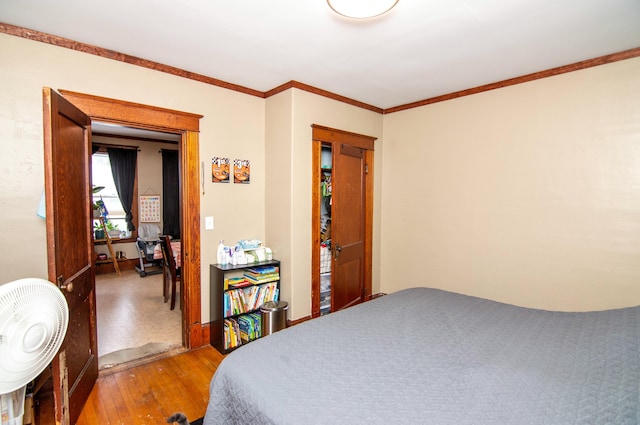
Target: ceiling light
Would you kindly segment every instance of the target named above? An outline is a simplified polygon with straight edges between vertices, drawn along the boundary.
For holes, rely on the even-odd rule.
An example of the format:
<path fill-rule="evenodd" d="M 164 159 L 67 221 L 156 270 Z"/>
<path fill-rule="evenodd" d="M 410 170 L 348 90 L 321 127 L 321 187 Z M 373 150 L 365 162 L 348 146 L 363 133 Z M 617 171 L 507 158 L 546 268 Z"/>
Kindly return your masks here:
<path fill-rule="evenodd" d="M 389 11 L 397 4 L 399 0 L 327 0 L 327 2 L 334 11 L 339 14 L 346 17 L 360 19 L 369 18 L 381 15 Z"/>

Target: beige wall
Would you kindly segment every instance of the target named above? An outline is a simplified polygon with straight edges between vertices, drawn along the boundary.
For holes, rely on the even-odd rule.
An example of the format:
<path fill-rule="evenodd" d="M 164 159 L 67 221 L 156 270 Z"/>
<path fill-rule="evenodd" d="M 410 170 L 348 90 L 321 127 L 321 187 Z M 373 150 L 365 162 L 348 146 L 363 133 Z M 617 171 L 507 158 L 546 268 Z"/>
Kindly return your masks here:
<path fill-rule="evenodd" d="M 292 302 L 293 286 L 293 280 L 291 276 L 292 246 L 293 230 L 291 226 L 292 213 L 294 202 L 292 198 L 292 179 L 293 151 L 291 146 L 292 132 L 293 108 L 291 90 L 267 98 L 266 105 L 265 135 L 266 145 L 266 184 L 265 191 L 266 233 L 266 244 L 274 251 L 274 257 L 281 262 L 280 298 L 290 303 L 289 315 L 295 310 L 295 306 Z"/>
<path fill-rule="evenodd" d="M 0 156 L 0 232 L 15 244 L 0 259 L 0 284 L 23 276 L 47 277 L 45 223 L 34 214 L 43 189 L 42 86 L 48 86 L 201 114 L 200 157 L 206 174 L 200 216 L 215 216 L 215 230 L 205 232 L 202 218 L 202 321 L 208 322 L 209 270 L 219 238 L 230 244 L 242 238 L 262 238 L 283 262 L 282 298 L 290 302 L 289 318 L 298 319 L 311 313 L 311 127 L 313 123 L 377 137 L 375 159 L 373 291 L 390 292 L 413 285 L 433 286 L 530 306 L 565 309 L 595 309 L 640 303 L 640 111 L 640 59 L 634 59 L 383 116 L 296 89 L 289 90 L 266 100 L 130 65 L 0 33 L 0 138 L 4 155 Z M 209 163 L 214 155 L 251 160 L 251 185 L 212 184 Z"/>
<path fill-rule="evenodd" d="M 159 151 L 163 149 L 172 150 L 177 150 L 178 148 L 176 144 L 148 141 L 129 140 L 125 139 L 94 135 L 91 141 L 107 144 L 111 144 L 127 146 L 138 146 L 137 166 L 138 195 L 161 195 L 161 200 L 163 195 L 162 180 L 162 155 Z M 127 243 L 118 243 L 114 244 L 114 250 L 123 251 L 127 258 L 131 259 L 135 259 L 139 258 L 137 246 L 134 241 Z M 106 245 L 96 245 L 95 249 L 97 253 L 108 253 L 108 249 Z M 157 224 L 162 231 L 162 210 L 161 212 L 161 222 Z M 139 228 L 139 223 L 134 224 Z"/>
<path fill-rule="evenodd" d="M 636 58 L 396 113 L 384 116 L 381 289 L 387 293 L 409 286 L 432 286 L 532 307 L 587 310 L 640 304 L 640 58 Z"/>
<path fill-rule="evenodd" d="M 296 89 L 291 89 L 267 100 L 267 148 L 269 157 L 267 181 L 279 182 L 277 186 L 270 183 L 267 189 L 268 239 L 283 262 L 283 299 L 290 303 L 288 315 L 291 320 L 311 315 L 311 239 L 312 123 L 380 138 L 376 143 L 375 165 L 374 226 L 374 293 L 379 289 L 379 228 L 379 208 L 382 152 L 378 151 L 381 145 L 382 127 L 382 118 L 380 114 L 362 109 Z M 273 219 L 280 214 L 287 219 Z M 279 196 L 281 186 L 284 196 Z"/>
<path fill-rule="evenodd" d="M 0 138 L 3 153 L 0 157 L 0 231 L 6 241 L 13 241 L 10 249 L 0 256 L 0 284 L 23 277 L 47 277 L 45 222 L 36 216 L 36 210 L 44 185 L 42 111 L 42 87 L 47 86 L 200 114 L 204 116 L 200 123 L 200 157 L 205 167 L 205 194 L 201 196 L 201 214 L 215 216 L 215 230 L 202 232 L 202 320 L 208 323 L 209 271 L 208 263 L 215 262 L 216 243 L 221 238 L 229 242 L 248 237 L 264 238 L 265 220 L 265 169 L 265 149 L 264 138 L 265 100 L 186 79 L 127 64 L 0 33 Z M 214 155 L 251 160 L 251 185 L 215 184 L 211 182 L 211 159 Z M 204 218 L 200 222 L 204 230 Z"/>

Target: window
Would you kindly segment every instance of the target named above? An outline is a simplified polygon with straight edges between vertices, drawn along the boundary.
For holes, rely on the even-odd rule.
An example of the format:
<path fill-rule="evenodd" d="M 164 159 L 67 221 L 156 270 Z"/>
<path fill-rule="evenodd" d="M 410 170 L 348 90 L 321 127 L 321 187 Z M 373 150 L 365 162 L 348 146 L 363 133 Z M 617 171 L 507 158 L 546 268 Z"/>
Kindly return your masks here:
<path fill-rule="evenodd" d="M 105 188 L 97 193 L 93 194 L 93 199 L 94 203 L 99 200 L 102 199 L 108 212 L 108 219 L 117 226 L 118 229 L 126 232 L 126 237 L 132 237 L 131 233 L 127 229 L 124 210 L 119 198 L 114 182 L 109 159 L 109 155 L 105 152 L 97 152 L 92 155 L 92 182 L 93 186 L 102 186 Z"/>

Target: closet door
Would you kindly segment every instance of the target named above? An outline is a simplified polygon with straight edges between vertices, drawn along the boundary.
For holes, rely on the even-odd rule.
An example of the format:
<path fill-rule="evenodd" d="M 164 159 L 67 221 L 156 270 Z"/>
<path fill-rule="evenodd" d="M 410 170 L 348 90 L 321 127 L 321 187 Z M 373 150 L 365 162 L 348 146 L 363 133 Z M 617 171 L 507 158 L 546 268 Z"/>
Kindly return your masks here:
<path fill-rule="evenodd" d="M 364 301 L 365 213 L 366 188 L 365 181 L 365 160 L 364 149 L 343 143 L 334 146 L 333 155 L 334 170 L 332 220 L 332 244 L 333 264 L 332 311 L 336 311 Z"/>
<path fill-rule="evenodd" d="M 320 229 L 322 197 L 320 187 L 323 179 L 321 153 L 322 146 L 330 147 L 332 152 L 332 160 L 331 245 L 331 312 L 336 311 L 364 301 L 371 296 L 371 283 L 372 253 L 371 242 L 373 215 L 373 137 L 313 125 L 314 156 L 313 161 L 313 182 L 312 271 L 312 314 L 314 318 L 320 315 L 320 248 L 321 244 Z"/>

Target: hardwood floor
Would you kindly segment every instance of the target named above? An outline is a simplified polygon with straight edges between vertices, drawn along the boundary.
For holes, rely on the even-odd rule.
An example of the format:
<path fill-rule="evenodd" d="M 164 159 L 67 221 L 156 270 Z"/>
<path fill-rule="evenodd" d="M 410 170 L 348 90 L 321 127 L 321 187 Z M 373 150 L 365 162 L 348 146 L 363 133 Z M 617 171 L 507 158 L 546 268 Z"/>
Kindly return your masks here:
<path fill-rule="evenodd" d="M 162 275 L 148 275 L 142 279 L 134 270 L 123 271 L 121 278 L 114 273 L 96 276 L 99 378 L 76 424 L 166 424 L 166 418 L 176 411 L 183 411 L 191 420 L 203 416 L 208 398 L 208 384 L 223 356 L 210 346 L 189 352 L 182 347 L 181 324 L 181 312 L 179 308 L 171 311 L 168 304 L 163 302 L 162 291 Z M 50 377 L 35 398 L 37 402 L 35 409 L 36 425 L 55 425 L 52 381 Z"/>
<path fill-rule="evenodd" d="M 157 360 L 133 368 L 107 373 L 102 373 L 93 389 L 76 425 L 114 424 L 141 425 L 166 423 L 166 418 L 175 412 L 182 411 L 191 421 L 204 416 L 209 396 L 209 383 L 214 373 L 224 356 L 210 346 L 206 346 L 196 350 Z"/>

